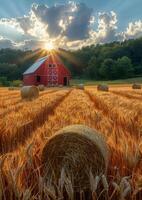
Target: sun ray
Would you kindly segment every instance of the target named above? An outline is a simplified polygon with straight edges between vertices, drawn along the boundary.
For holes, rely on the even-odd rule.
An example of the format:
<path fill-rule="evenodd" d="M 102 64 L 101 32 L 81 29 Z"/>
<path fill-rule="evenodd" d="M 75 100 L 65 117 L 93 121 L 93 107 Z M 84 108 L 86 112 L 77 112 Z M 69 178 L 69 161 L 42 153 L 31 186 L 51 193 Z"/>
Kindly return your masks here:
<path fill-rule="evenodd" d="M 74 54 L 63 49 L 58 48 L 60 49 L 56 50 L 56 53 L 60 55 L 60 57 L 62 57 L 66 59 L 72 63 L 76 65 L 80 65 L 81 64 L 77 58 L 73 55 Z"/>
<path fill-rule="evenodd" d="M 34 57 L 40 58 L 41 57 L 45 55 L 46 55 L 46 51 L 45 53 L 44 51 L 40 49 L 32 52 L 31 50 L 30 52 L 20 59 L 19 58 L 19 62 L 21 62 L 21 63 L 33 58 Z"/>

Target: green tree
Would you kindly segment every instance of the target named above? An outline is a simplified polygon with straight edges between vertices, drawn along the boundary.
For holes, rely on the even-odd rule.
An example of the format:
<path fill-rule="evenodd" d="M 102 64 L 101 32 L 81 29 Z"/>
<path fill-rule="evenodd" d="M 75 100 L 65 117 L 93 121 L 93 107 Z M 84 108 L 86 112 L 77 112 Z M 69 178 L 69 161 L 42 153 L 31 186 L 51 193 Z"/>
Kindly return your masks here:
<path fill-rule="evenodd" d="M 105 59 L 103 63 L 102 63 L 100 68 L 99 71 L 99 72 L 102 77 L 103 78 L 111 80 L 116 78 L 116 70 L 115 63 L 116 63 L 113 59 L 109 58 L 107 59 Z"/>
<path fill-rule="evenodd" d="M 10 81 L 7 80 L 7 77 L 0 77 L 0 85 L 5 86 L 9 86 L 10 85 Z"/>
<path fill-rule="evenodd" d="M 86 73 L 87 77 L 92 79 L 96 79 L 96 80 L 100 78 L 99 69 L 101 62 L 102 61 L 98 58 L 95 57 L 97 56 L 93 56 L 90 60 L 88 64 L 88 67 L 86 69 Z"/>
<path fill-rule="evenodd" d="M 1 63 L 0 64 L 0 75 L 4 77 L 7 77 L 8 81 L 9 80 L 17 79 L 19 75 L 18 66 L 15 64 Z"/>
<path fill-rule="evenodd" d="M 131 59 L 126 56 L 122 56 L 124 57 L 117 59 L 116 63 L 117 73 L 117 77 L 120 78 L 124 78 L 129 77 L 133 75 L 134 69 L 131 62 Z"/>

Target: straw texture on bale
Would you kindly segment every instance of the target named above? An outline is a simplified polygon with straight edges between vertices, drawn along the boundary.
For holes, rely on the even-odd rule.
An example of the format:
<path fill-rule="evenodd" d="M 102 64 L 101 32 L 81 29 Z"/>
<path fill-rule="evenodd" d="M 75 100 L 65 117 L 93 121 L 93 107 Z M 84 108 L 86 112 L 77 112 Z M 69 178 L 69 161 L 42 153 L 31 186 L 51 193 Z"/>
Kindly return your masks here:
<path fill-rule="evenodd" d="M 19 83 L 19 87 L 23 87 L 23 86 L 22 82 L 20 85 Z"/>
<path fill-rule="evenodd" d="M 51 183 L 53 180 L 57 183 L 60 177 L 62 169 L 64 169 L 65 173 L 69 175 L 73 184 L 74 190 L 87 189 L 90 187 L 89 179 L 89 175 L 90 169 L 95 178 L 96 175 L 105 174 L 107 168 L 108 162 L 108 151 L 107 146 L 104 139 L 102 135 L 91 129 L 83 125 L 73 125 L 66 127 L 56 133 L 55 136 L 51 137 L 45 146 L 42 152 L 42 156 L 41 158 L 43 166 L 45 179 L 46 181 Z"/>
<path fill-rule="evenodd" d="M 44 91 L 45 89 L 44 85 L 39 85 L 38 87 L 39 91 Z"/>
<path fill-rule="evenodd" d="M 76 86 L 77 89 L 84 90 L 84 84 L 80 84 Z"/>
<path fill-rule="evenodd" d="M 97 88 L 98 91 L 109 91 L 109 87 L 106 85 L 98 85 Z"/>
<path fill-rule="evenodd" d="M 37 87 L 35 86 L 25 86 L 21 88 L 21 95 L 22 99 L 32 100 L 33 99 L 38 98 L 39 94 L 39 91 Z"/>
<path fill-rule="evenodd" d="M 132 85 L 132 89 L 141 89 L 141 85 L 140 84 L 136 84 L 136 83 Z"/>

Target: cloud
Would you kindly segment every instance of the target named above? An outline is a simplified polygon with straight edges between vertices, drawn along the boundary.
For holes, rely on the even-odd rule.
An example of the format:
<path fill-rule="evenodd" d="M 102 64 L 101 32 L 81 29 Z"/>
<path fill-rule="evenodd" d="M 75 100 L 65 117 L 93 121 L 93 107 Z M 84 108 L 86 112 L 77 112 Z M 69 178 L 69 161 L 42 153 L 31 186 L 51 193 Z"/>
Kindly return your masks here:
<path fill-rule="evenodd" d="M 73 14 L 73 17 L 71 23 L 68 24 L 65 34 L 70 40 L 79 40 L 84 39 L 89 37 L 89 35 L 90 25 L 92 12 L 93 10 L 87 7 L 85 4 L 81 3 L 82 4 L 78 4 L 76 9 Z"/>
<path fill-rule="evenodd" d="M 124 40 L 128 39 L 137 38 L 142 36 L 142 21 L 140 20 L 138 21 L 137 21 L 133 23 L 131 22 L 129 23 L 127 28 L 125 32 L 122 33 L 123 38 Z"/>
<path fill-rule="evenodd" d="M 8 27 L 16 28 L 16 31 L 22 33 L 24 33 L 23 29 L 21 28 L 19 23 L 16 18 L 10 18 L 12 19 L 5 18 L 1 18 L 0 21 L 0 25 L 4 25 Z"/>
<path fill-rule="evenodd" d="M 25 16 L 23 17 L 18 17 L 16 20 L 16 21 L 19 26 L 23 31 L 24 33 L 28 33 L 29 30 L 33 28 L 33 26 L 31 18 L 29 16 Z"/>
<path fill-rule="evenodd" d="M 51 40 L 56 44 L 60 46 L 68 47 L 67 42 L 69 41 L 70 43 L 77 40 L 78 41 L 83 40 L 90 37 L 90 32 L 91 26 L 94 22 L 94 18 L 92 15 L 92 9 L 88 8 L 85 4 L 81 3 L 67 2 L 69 3 L 61 5 L 57 5 L 50 7 L 46 6 L 48 5 L 43 5 L 33 4 L 29 13 L 29 14 L 22 17 L 15 18 L 9 19 L 0 19 L 0 24 L 3 24 L 7 26 L 15 27 L 17 31 L 25 35 L 29 38 L 29 36 L 35 37 L 36 40 L 27 40 L 25 38 L 25 42 L 24 42 L 20 44 L 23 48 L 23 44 L 27 45 L 27 41 L 28 41 L 28 45 L 29 45 L 31 41 L 31 48 L 36 47 L 38 43 L 41 47 L 41 41 L 46 41 L 47 43 L 50 39 Z"/>
<path fill-rule="evenodd" d="M 78 4 L 72 3 L 74 2 L 69 2 L 68 4 L 62 5 L 58 5 L 51 7 L 50 8 L 45 5 L 41 5 L 33 4 L 32 9 L 32 11 L 37 18 L 43 23 L 44 23 L 47 29 L 47 32 L 51 38 L 57 37 L 57 36 L 61 35 L 65 36 L 69 39 L 72 40 L 83 39 L 89 36 L 89 27 L 91 19 L 92 9 L 88 8 L 86 5 L 82 3 Z"/>
<path fill-rule="evenodd" d="M 24 50 L 35 50 L 33 49 L 43 48 L 46 42 L 47 41 L 41 40 L 25 40 L 24 42 L 20 44 L 20 47 Z"/>
<path fill-rule="evenodd" d="M 0 36 L 0 49 L 7 48 L 19 49 L 26 50 L 34 50 L 39 48 L 43 48 L 46 42 L 47 41 L 41 40 L 36 40 L 32 39 L 28 40 L 23 40 L 25 41 L 16 43 L 11 40 L 10 40 L 6 38 L 4 38 Z"/>
<path fill-rule="evenodd" d="M 117 26 L 117 16 L 115 12 L 111 11 L 110 13 L 107 12 L 99 13 L 98 24 L 98 30 L 96 34 L 96 42 L 99 43 L 106 43 L 111 42 L 117 40 L 117 32 L 116 34 Z"/>
<path fill-rule="evenodd" d="M 132 38 L 136 38 L 142 35 L 142 21 L 130 22 L 127 28 L 124 32 L 118 32 L 117 22 L 118 24 L 117 15 L 114 11 L 106 12 L 99 12 L 94 17 L 93 9 L 87 7 L 87 5 L 83 3 L 77 3 L 70 1 L 65 4 L 56 5 L 49 7 L 43 4 L 44 5 L 33 4 L 28 14 L 20 17 L 8 19 L 9 18 L 4 18 L 0 19 L 0 29 L 3 27 L 7 27 L 8 33 L 1 33 L 2 37 L 3 36 L 7 38 L 0 38 L 0 48 L 16 48 L 29 49 L 44 48 L 45 43 L 52 42 L 56 47 L 75 49 L 88 45 L 101 43 L 105 43 Z M 15 37 L 13 36 L 15 32 Z"/>
<path fill-rule="evenodd" d="M 3 38 L 4 37 L 0 37 L 0 49 L 7 48 L 14 48 L 15 46 L 15 45 L 11 40 Z"/>

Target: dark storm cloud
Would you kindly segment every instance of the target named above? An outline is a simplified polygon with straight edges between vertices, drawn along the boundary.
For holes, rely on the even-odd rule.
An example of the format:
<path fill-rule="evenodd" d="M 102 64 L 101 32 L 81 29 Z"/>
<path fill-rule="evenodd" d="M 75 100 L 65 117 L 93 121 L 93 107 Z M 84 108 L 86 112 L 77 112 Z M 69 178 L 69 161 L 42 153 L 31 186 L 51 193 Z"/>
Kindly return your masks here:
<path fill-rule="evenodd" d="M 38 19 L 42 20 L 40 21 L 42 22 L 46 25 L 48 25 L 48 29 L 47 31 L 51 38 L 52 37 L 56 37 L 60 34 L 62 29 L 59 25 L 59 20 L 62 19 L 65 14 L 65 6 L 60 6 L 56 7 L 54 6 L 49 8 L 44 5 L 33 5 L 32 8 L 32 10 Z"/>
<path fill-rule="evenodd" d="M 74 12 L 74 17 L 71 23 L 71 24 L 68 25 L 66 32 L 66 36 L 71 40 L 81 40 L 89 37 L 89 31 L 90 25 L 90 21 L 93 10 L 93 9 L 88 8 L 85 4 L 82 3 L 77 5 L 77 9 L 75 13 Z"/>
<path fill-rule="evenodd" d="M 89 8 L 84 4 L 83 3 L 77 4 L 70 3 L 68 4 L 55 6 L 51 7 L 47 7 L 46 5 L 35 5 L 35 3 L 32 7 L 32 10 L 37 18 L 41 20 L 40 21 L 46 25 L 48 25 L 47 31 L 50 37 L 56 37 L 59 35 L 66 36 L 68 39 L 73 40 L 79 40 L 87 38 L 89 35 L 89 28 L 91 16 L 93 10 Z M 61 21 L 64 28 L 64 30 L 60 23 Z"/>

